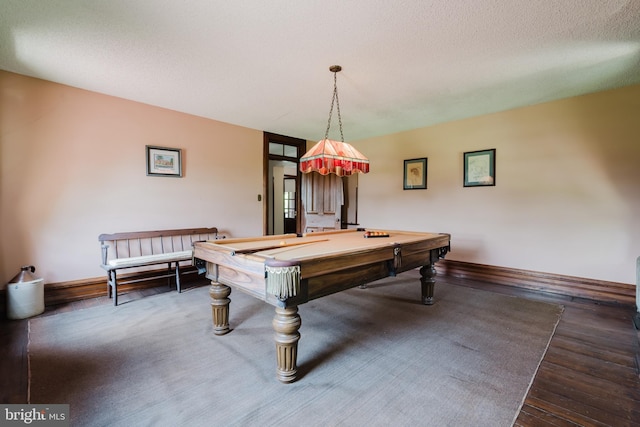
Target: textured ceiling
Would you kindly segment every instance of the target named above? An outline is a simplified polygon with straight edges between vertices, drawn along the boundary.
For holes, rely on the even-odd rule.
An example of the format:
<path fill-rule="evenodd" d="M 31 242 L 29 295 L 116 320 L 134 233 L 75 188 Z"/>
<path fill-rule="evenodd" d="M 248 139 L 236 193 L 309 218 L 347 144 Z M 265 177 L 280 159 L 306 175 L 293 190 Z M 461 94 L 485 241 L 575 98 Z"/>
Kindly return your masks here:
<path fill-rule="evenodd" d="M 313 140 L 324 137 L 333 88 L 333 76 L 328 69 L 332 64 L 341 64 L 344 70 L 338 74 L 338 88 L 345 140 L 355 140 L 582 94 L 640 83 L 640 0 L 268 0 L 0 0 L 0 69 L 256 129 Z M 339 137 L 336 122 L 330 137 Z"/>

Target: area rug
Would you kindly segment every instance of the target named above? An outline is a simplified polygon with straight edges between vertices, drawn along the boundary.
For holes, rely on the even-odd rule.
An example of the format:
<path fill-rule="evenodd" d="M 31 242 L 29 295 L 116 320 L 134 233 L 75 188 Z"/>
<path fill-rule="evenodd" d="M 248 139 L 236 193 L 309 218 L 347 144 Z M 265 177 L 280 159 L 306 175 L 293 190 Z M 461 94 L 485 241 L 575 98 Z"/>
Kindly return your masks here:
<path fill-rule="evenodd" d="M 224 336 L 214 336 L 207 286 L 194 288 L 180 294 L 171 292 L 133 300 L 115 307 L 108 305 L 31 319 L 29 323 L 30 403 L 69 403 L 72 426 L 272 426 L 510 426 L 514 422 L 561 315 L 560 306 L 442 283 L 436 284 L 435 305 L 421 305 L 419 275 L 414 271 L 373 283 L 366 289 L 356 288 L 299 306 L 302 323 L 298 357 L 299 379 L 291 384 L 280 384 L 275 377 L 275 347 L 272 327 L 273 307 L 238 291 L 231 292 L 230 332 Z"/>

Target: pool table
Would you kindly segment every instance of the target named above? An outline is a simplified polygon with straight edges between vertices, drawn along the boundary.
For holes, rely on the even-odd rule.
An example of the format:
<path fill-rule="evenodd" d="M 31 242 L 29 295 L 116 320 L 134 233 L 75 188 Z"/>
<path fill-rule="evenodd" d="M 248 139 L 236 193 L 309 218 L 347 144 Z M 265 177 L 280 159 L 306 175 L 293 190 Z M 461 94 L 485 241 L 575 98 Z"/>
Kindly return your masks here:
<path fill-rule="evenodd" d="M 297 306 L 312 300 L 416 268 L 420 268 L 422 300 L 423 304 L 432 305 L 436 272 L 434 264 L 450 250 L 450 234 L 436 233 L 354 229 L 304 234 L 300 235 L 292 234 L 266 236 L 251 238 L 236 238 L 194 243 L 194 257 L 196 264 L 206 268 L 206 275 L 211 281 L 210 293 L 214 331 L 216 335 L 229 333 L 229 308 L 231 288 L 241 290 L 275 307 L 273 326 L 275 333 L 277 367 L 276 376 L 281 382 L 288 383 L 297 379 L 297 348 L 301 323 Z"/>

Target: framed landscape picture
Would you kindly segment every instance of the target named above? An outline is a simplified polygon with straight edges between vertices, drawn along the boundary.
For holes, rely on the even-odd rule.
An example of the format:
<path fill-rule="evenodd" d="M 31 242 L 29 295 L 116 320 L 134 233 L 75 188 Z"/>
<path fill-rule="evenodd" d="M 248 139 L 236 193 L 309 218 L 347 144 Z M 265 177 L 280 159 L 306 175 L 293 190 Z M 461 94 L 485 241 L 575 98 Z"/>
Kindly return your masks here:
<path fill-rule="evenodd" d="M 182 177 L 182 168 L 181 149 L 153 146 L 146 145 L 147 176 L 154 176 L 177 177 Z"/>
<path fill-rule="evenodd" d="M 489 149 L 487 150 L 483 150 L 464 153 L 463 167 L 464 171 L 464 187 L 491 186 L 495 186 L 495 170 L 496 162 L 495 157 L 496 153 L 496 149 Z"/>
<path fill-rule="evenodd" d="M 412 159 L 404 160 L 404 171 L 403 188 L 404 190 L 419 189 L 427 189 L 427 158 L 418 158 Z"/>

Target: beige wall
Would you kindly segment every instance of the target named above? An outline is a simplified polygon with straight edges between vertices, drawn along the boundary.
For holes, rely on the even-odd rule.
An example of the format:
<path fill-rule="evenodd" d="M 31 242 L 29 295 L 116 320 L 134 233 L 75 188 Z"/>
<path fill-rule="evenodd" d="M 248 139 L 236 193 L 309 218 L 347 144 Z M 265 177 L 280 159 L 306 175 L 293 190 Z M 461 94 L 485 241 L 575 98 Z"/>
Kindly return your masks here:
<path fill-rule="evenodd" d="M 0 288 L 4 286 L 19 270 L 20 265 L 36 265 L 37 272 L 47 283 L 102 276 L 98 235 L 102 233 L 172 228 L 218 226 L 222 232 L 237 236 L 262 234 L 262 205 L 256 198 L 262 191 L 262 132 L 209 120 L 0 71 Z M 146 177 L 145 144 L 183 149 L 184 178 Z"/>
<path fill-rule="evenodd" d="M 505 112 L 353 143 L 371 159 L 371 173 L 359 177 L 360 200 L 358 218 L 363 226 L 451 232 L 452 236 L 452 259 L 628 283 L 635 282 L 635 259 L 640 253 L 640 122 L 640 85 L 623 89 Z M 262 203 L 256 200 L 262 189 L 262 132 L 200 118 L 0 71 L 0 288 L 18 272 L 20 265 L 33 264 L 47 283 L 101 276 L 98 234 L 108 232 L 203 226 L 217 226 L 234 237 L 262 234 Z M 497 187 L 462 188 L 462 152 L 487 148 L 497 148 Z M 185 178 L 147 177 L 145 170 L 145 144 L 183 148 Z M 428 156 L 428 190 L 402 191 L 403 159 Z"/>
<path fill-rule="evenodd" d="M 447 258 L 457 260 L 634 284 L 635 261 L 640 252 L 640 85 L 632 87 L 558 101 L 357 142 L 353 144 L 371 160 L 371 173 L 360 177 L 359 221 L 363 226 L 446 232 L 452 233 L 452 252 Z M 496 148 L 496 187 L 463 188 L 463 152 Z M 402 191 L 403 159 L 428 157 L 428 189 Z"/>

